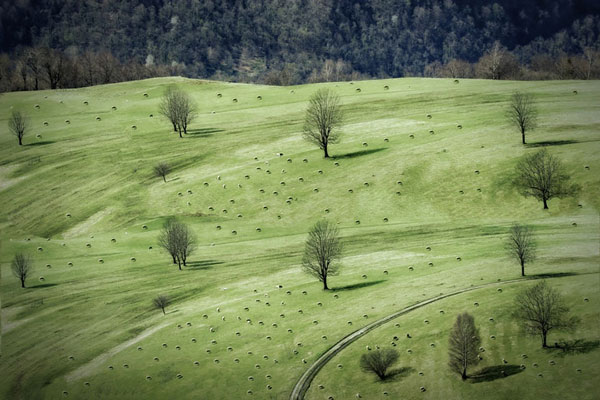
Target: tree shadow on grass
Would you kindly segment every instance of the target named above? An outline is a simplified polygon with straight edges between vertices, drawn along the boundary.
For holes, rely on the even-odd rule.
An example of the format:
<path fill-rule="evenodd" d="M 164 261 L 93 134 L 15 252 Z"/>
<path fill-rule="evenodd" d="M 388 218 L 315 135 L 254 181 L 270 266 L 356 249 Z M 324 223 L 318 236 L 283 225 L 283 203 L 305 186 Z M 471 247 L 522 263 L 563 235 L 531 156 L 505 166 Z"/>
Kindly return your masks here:
<path fill-rule="evenodd" d="M 206 128 L 202 129 L 198 129 L 188 130 L 187 133 L 191 137 L 206 137 L 211 136 L 215 133 L 223 132 L 224 130 L 223 129 L 213 128 Z"/>
<path fill-rule="evenodd" d="M 557 355 L 563 357 L 567 355 L 583 354 L 588 353 L 599 348 L 600 346 L 600 340 L 573 339 L 575 340 L 562 340 L 558 342 L 555 346 L 550 348 L 551 351 L 557 352 Z"/>
<path fill-rule="evenodd" d="M 27 146 L 38 146 L 52 144 L 56 142 L 54 141 L 39 141 L 37 142 L 33 142 L 26 145 Z"/>
<path fill-rule="evenodd" d="M 353 284 L 347 285 L 339 287 L 329 289 L 333 292 L 340 291 L 344 291 L 358 289 L 375 285 L 386 281 L 384 280 L 378 280 L 374 281 L 364 282 Z"/>
<path fill-rule="evenodd" d="M 27 287 L 30 289 L 38 289 L 50 287 L 57 286 L 57 284 L 55 283 L 44 283 L 46 284 L 40 284 L 35 286 L 31 286 Z"/>
<path fill-rule="evenodd" d="M 499 365 L 487 367 L 483 368 L 476 372 L 470 375 L 468 379 L 471 383 L 477 383 L 493 381 L 499 379 L 500 379 L 523 372 L 523 371 L 519 366 L 515 365 L 508 364 L 506 365 Z"/>
<path fill-rule="evenodd" d="M 370 149 L 352 152 L 344 154 L 334 156 L 330 157 L 335 160 L 353 158 L 362 156 L 376 153 L 387 149 L 385 148 L 378 148 L 376 149 Z"/>
<path fill-rule="evenodd" d="M 579 141 L 575 140 L 549 140 L 551 141 L 546 141 L 531 143 L 526 144 L 527 147 L 532 148 L 540 147 L 565 145 L 579 143 Z"/>
<path fill-rule="evenodd" d="M 402 379 L 407 377 L 411 374 L 415 372 L 415 369 L 411 367 L 403 367 L 399 368 L 396 368 L 389 371 L 383 381 L 386 382 L 396 382 Z"/>
<path fill-rule="evenodd" d="M 223 262 L 215 260 L 200 260 L 202 261 L 187 262 L 186 268 L 194 270 L 204 270 L 211 269 L 213 265 L 218 265 L 223 264 Z"/>
<path fill-rule="evenodd" d="M 554 278 L 567 277 L 574 276 L 578 275 L 578 273 L 572 272 L 557 272 L 555 273 L 544 273 L 529 275 L 530 278 L 539 279 Z"/>

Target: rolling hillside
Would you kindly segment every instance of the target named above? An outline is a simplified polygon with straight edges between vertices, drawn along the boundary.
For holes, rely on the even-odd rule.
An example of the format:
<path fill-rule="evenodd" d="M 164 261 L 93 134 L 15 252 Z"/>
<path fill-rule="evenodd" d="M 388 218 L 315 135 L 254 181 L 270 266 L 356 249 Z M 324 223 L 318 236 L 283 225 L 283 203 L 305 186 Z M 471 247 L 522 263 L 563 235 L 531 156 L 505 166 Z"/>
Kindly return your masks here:
<path fill-rule="evenodd" d="M 496 284 L 435 302 L 377 328 L 342 351 L 323 368 L 306 394 L 309 399 L 385 398 L 477 398 L 538 397 L 592 398 L 599 375 L 599 219 L 600 83 L 596 81 L 500 82 L 474 80 L 400 79 L 276 87 L 169 78 L 163 78 L 80 89 L 2 94 L 0 98 L 0 238 L 2 328 L 0 390 L 1 398 L 207 398 L 288 398 L 295 383 L 310 364 L 342 337 L 373 321 L 418 302 L 475 285 Z M 552 333 L 550 340 L 582 340 L 584 344 L 572 352 L 542 351 L 538 339 L 522 335 L 510 315 L 514 294 L 531 281 L 503 282 L 520 278 L 519 265 L 506 256 L 503 245 L 511 224 L 517 221 L 533 225 L 538 241 L 538 260 L 527 267 L 528 278 L 544 278 L 561 292 L 582 323 L 574 333 Z M 522 197 L 511 184 L 518 157 L 544 147 L 562 160 L 581 191 L 576 197 L 551 200 L 547 211 L 535 199 Z M 486 350 L 480 367 L 517 366 L 507 377 L 488 374 L 475 383 L 464 383 L 447 368 L 447 337 L 457 312 L 473 312 Z M 301 254 L 308 229 L 321 217 L 338 223 L 345 247 L 340 274 L 330 280 L 332 291 L 323 292 L 319 283 L 300 270 Z M 331 160 L 300 137 L 308 96 L 324 85 L 339 93 L 345 114 L 341 144 L 330 147 Z M 191 225 L 200 245 L 181 272 L 158 247 L 157 236 L 164 221 L 172 215 Z M 186 90 L 198 104 L 199 116 L 182 140 L 158 114 L 159 97 L 170 84 Z M 514 90 L 532 92 L 540 108 L 540 126 L 528 136 L 529 145 L 521 146 L 519 133 L 505 122 L 504 111 Z M 382 384 L 358 369 L 358 360 L 366 346 L 385 345 L 395 342 L 400 355 L 398 378 Z M 25 290 L 11 274 L 10 263 L 16 251 L 30 252 L 36 268 Z M 5 127 L 12 108 L 24 111 L 31 117 L 31 129 L 21 148 Z M 166 182 L 152 176 L 152 167 L 162 160 L 174 166 Z M 157 293 L 174 299 L 165 316 L 150 305 Z"/>

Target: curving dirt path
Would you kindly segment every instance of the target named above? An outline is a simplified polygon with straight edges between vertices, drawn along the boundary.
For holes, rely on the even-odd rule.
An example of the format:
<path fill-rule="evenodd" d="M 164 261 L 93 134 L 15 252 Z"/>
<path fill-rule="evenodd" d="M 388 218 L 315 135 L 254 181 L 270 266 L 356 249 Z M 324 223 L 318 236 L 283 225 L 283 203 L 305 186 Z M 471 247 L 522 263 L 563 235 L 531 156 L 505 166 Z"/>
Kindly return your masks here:
<path fill-rule="evenodd" d="M 343 338 L 331 347 L 309 367 L 296 383 L 290 396 L 290 400 L 303 400 L 306 392 L 314 379 L 323 366 L 342 350 L 364 335 L 384 324 L 398 317 L 429 304 L 449 297 L 490 286 L 519 282 L 523 282 L 538 278 L 532 277 L 530 278 L 523 278 L 499 282 L 494 282 L 467 288 L 425 300 L 395 312 L 382 318 L 351 333 Z"/>

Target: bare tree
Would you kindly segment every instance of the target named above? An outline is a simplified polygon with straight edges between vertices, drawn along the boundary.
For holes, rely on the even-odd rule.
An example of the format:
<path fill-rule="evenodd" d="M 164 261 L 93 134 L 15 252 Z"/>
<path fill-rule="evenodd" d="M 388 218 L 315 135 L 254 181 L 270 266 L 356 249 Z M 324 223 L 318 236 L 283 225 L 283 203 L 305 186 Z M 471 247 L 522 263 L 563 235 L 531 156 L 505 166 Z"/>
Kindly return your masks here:
<path fill-rule="evenodd" d="M 448 63 L 444 65 L 442 72 L 444 77 L 455 78 L 469 78 L 473 76 L 473 66 L 468 62 L 463 60 L 457 59 L 451 59 Z"/>
<path fill-rule="evenodd" d="M 25 56 L 23 56 L 16 62 L 15 67 L 15 72 L 21 79 L 23 83 L 22 90 L 27 92 L 28 88 L 28 72 L 29 72 L 26 64 L 26 60 Z"/>
<path fill-rule="evenodd" d="M 525 277 L 525 264 L 534 260 L 535 258 L 535 243 L 531 227 L 518 224 L 516 224 L 511 227 L 510 236 L 506 244 L 507 251 L 510 256 L 516 258 L 519 262 L 521 266 L 521 275 Z"/>
<path fill-rule="evenodd" d="M 184 266 L 187 266 L 186 262 L 189 255 L 196 249 L 196 245 L 197 241 L 195 235 L 191 229 L 185 224 L 181 223 L 176 223 L 174 227 L 174 231 L 178 258 L 180 259 Z"/>
<path fill-rule="evenodd" d="M 64 77 L 67 61 L 66 56 L 61 52 L 53 49 L 45 48 L 40 50 L 41 64 L 42 69 L 45 73 L 45 78 L 48 82 L 51 89 L 55 89 L 60 86 Z"/>
<path fill-rule="evenodd" d="M 39 90 L 39 82 L 41 78 L 42 72 L 42 62 L 41 64 L 42 56 L 42 51 L 38 48 L 31 48 L 26 51 L 25 56 L 25 61 L 27 66 L 33 77 L 34 81 L 34 90 Z"/>
<path fill-rule="evenodd" d="M 505 79 L 509 77 L 518 75 L 519 69 L 520 67 L 514 55 L 510 52 L 497 40 L 482 56 L 477 63 L 475 67 L 477 76 L 481 78 L 497 80 L 498 79 Z"/>
<path fill-rule="evenodd" d="M 303 131 L 303 137 L 308 141 L 318 146 L 324 153 L 325 158 L 329 158 L 328 146 L 339 142 L 339 133 L 336 129 L 341 125 L 343 118 L 343 113 L 341 109 L 339 96 L 333 90 L 326 88 L 322 88 L 311 96 L 308 107 L 306 111 L 305 120 Z"/>
<path fill-rule="evenodd" d="M 176 240 L 176 236 L 174 233 L 174 226 L 176 223 L 175 219 L 169 218 L 163 225 L 163 227 L 158 237 L 158 242 L 161 247 L 171 255 L 174 264 L 179 264 L 179 269 L 181 269 L 181 263 L 178 257 L 178 253 Z"/>
<path fill-rule="evenodd" d="M 473 366 L 479 363 L 478 353 L 478 349 L 481 341 L 478 330 L 475 325 L 474 317 L 466 312 L 458 315 L 450 335 L 449 342 L 449 365 L 452 370 L 460 374 L 463 380 L 467 379 L 467 370 L 469 366 Z"/>
<path fill-rule="evenodd" d="M 545 148 L 534 153 L 526 155 L 519 161 L 516 167 L 517 175 L 514 181 L 515 186 L 521 189 L 523 195 L 535 197 L 539 200 L 543 201 L 543 208 L 548 209 L 547 201 L 555 197 L 560 198 L 577 193 L 579 187 L 574 184 L 569 184 L 569 177 L 559 159 L 550 154 Z"/>
<path fill-rule="evenodd" d="M 594 65 L 597 61 L 600 56 L 600 51 L 597 45 L 594 47 L 585 47 L 583 52 L 584 60 L 585 58 L 587 68 L 586 69 L 585 76 L 587 80 L 591 79 L 593 70 L 594 70 Z"/>
<path fill-rule="evenodd" d="M 96 54 L 89 51 L 87 51 L 78 58 L 79 64 L 82 70 L 83 76 L 83 80 L 86 86 L 93 86 L 97 81 L 98 70 L 98 66 L 96 60 Z"/>
<path fill-rule="evenodd" d="M 159 113 L 168 119 L 172 124 L 174 133 L 178 131 L 177 126 L 177 116 L 175 111 L 174 102 L 174 95 L 175 89 L 172 87 L 168 87 L 165 92 L 160 102 L 159 107 Z"/>
<path fill-rule="evenodd" d="M 13 135 L 17 137 L 19 145 L 22 145 L 22 140 L 27 131 L 29 127 L 29 121 L 26 115 L 22 112 L 13 110 L 10 117 L 8 121 L 8 126 L 10 131 Z"/>
<path fill-rule="evenodd" d="M 363 354 L 360 359 L 360 366 L 363 371 L 376 374 L 380 380 L 384 380 L 388 377 L 387 373 L 389 368 L 399 359 L 399 354 L 397 350 L 390 348 L 373 350 Z"/>
<path fill-rule="evenodd" d="M 180 138 L 182 138 L 182 132 L 187 135 L 187 129 L 189 125 L 197 116 L 197 108 L 195 104 L 188 94 L 174 87 L 168 87 L 159 105 L 159 110 L 160 114 L 166 117 L 172 123 L 174 131 L 179 133 Z"/>
<path fill-rule="evenodd" d="M 573 330 L 579 322 L 578 317 L 568 317 L 569 308 L 565 304 L 563 299 L 559 292 L 551 287 L 544 280 L 531 287 L 524 290 L 518 294 L 515 300 L 515 310 L 513 316 L 521 322 L 525 332 L 535 335 L 540 335 L 542 340 L 542 347 L 547 348 L 547 335 L 552 330 Z"/>
<path fill-rule="evenodd" d="M 165 183 L 166 183 L 166 175 L 170 173 L 171 169 L 169 164 L 165 162 L 159 162 L 153 169 L 154 175 L 157 177 L 162 177 Z"/>
<path fill-rule="evenodd" d="M 537 126 L 538 113 L 532 96 L 531 94 L 523 93 L 517 91 L 512 95 L 510 105 L 506 113 L 506 117 L 512 124 L 517 126 L 521 133 L 522 137 L 522 143 L 526 144 L 525 135 L 527 131 L 532 130 Z"/>
<path fill-rule="evenodd" d="M 174 219 L 170 219 L 165 222 L 162 230 L 159 235 L 158 239 L 159 245 L 171 255 L 174 264 L 178 264 L 179 270 L 182 270 L 182 265 L 186 266 L 188 256 L 191 255 L 196 248 L 197 241 L 195 235 L 187 225 L 177 221 Z"/>
<path fill-rule="evenodd" d="M 341 255 L 343 246 L 340 240 L 337 227 L 333 224 L 325 220 L 320 220 L 311 229 L 308 237 L 305 243 L 305 247 L 302 261 L 302 265 L 305 271 L 318 278 L 323 284 L 323 289 L 328 290 L 327 280 L 330 275 L 332 276 L 336 274 L 338 269 L 336 262 Z"/>
<path fill-rule="evenodd" d="M 165 308 L 170 304 L 170 300 L 167 296 L 163 295 L 159 295 L 153 299 L 153 306 L 158 309 L 162 309 L 163 315 L 166 315 Z"/>
<path fill-rule="evenodd" d="M 101 82 L 106 84 L 118 80 L 118 70 L 120 66 L 120 62 L 109 52 L 105 51 L 96 55 L 96 63 L 98 70 Z"/>
<path fill-rule="evenodd" d="M 197 116 L 197 108 L 194 102 L 186 92 L 181 91 L 177 91 L 175 98 L 175 105 L 177 120 L 179 127 L 179 132 L 181 137 L 181 129 L 183 129 L 184 134 L 187 134 L 187 130 L 188 126 Z"/>
<path fill-rule="evenodd" d="M 20 280 L 22 289 L 26 287 L 25 284 L 27 277 L 31 274 L 33 270 L 33 266 L 30 258 L 28 255 L 21 253 L 17 253 L 12 261 L 11 266 L 14 276 Z"/>

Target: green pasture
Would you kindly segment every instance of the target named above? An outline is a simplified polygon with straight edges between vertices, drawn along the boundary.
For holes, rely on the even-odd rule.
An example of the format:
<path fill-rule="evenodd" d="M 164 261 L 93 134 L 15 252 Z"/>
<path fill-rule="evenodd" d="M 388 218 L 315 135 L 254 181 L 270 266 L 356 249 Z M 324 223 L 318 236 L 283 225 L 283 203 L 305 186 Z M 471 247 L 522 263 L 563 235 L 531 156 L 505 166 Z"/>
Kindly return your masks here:
<path fill-rule="evenodd" d="M 306 368 L 339 339 L 370 322 L 425 299 L 482 283 L 499 284 L 442 300 L 405 315 L 373 331 L 342 351 L 317 376 L 306 396 L 311 399 L 387 398 L 469 398 L 594 398 L 594 383 L 600 376 L 598 359 L 600 200 L 600 82 L 573 81 L 524 82 L 411 78 L 279 87 L 161 78 L 80 89 L 11 93 L 0 95 L 0 295 L 2 316 L 0 398 L 29 398 L 141 399 L 174 397 L 212 399 L 285 399 Z M 586 347 L 569 353 L 542 349 L 538 339 L 522 335 L 510 314 L 515 293 L 532 282 L 502 283 L 520 276 L 520 266 L 506 256 L 503 246 L 509 227 L 516 221 L 533 225 L 538 241 L 538 259 L 526 268 L 527 277 L 545 278 L 562 293 L 582 324 L 573 334 L 551 333 L 550 340 L 582 340 Z M 518 157 L 544 147 L 563 161 L 572 178 L 582 188 L 578 196 L 551 200 L 546 212 L 536 199 L 522 197 L 511 184 Z M 471 311 L 482 333 L 483 362 L 475 369 L 526 365 L 505 376 L 464 382 L 447 368 L 447 340 L 456 313 Z M 332 278 L 327 292 L 299 267 L 307 230 L 322 217 L 338 223 L 345 247 L 340 274 Z M 308 97 L 320 86 L 332 87 L 340 95 L 345 114 L 341 143 L 330 148 L 331 160 L 300 137 Z M 164 220 L 172 215 L 191 225 L 200 243 L 187 268 L 179 272 L 155 240 Z M 199 115 L 182 140 L 157 112 L 161 94 L 171 84 L 188 92 L 198 104 Z M 514 90 L 532 92 L 540 109 L 539 127 L 527 136 L 529 145 L 520 145 L 520 134 L 505 122 L 504 111 Z M 367 346 L 389 346 L 396 334 L 402 373 L 382 384 L 360 370 L 357 362 Z M 32 255 L 36 269 L 23 290 L 10 270 L 10 261 L 18 250 Z M 32 127 L 21 148 L 6 127 L 12 108 L 27 112 Z M 173 301 L 165 316 L 150 306 L 153 296 L 166 293 Z M 174 167 L 166 182 L 152 176 L 152 167 L 163 160 Z"/>

